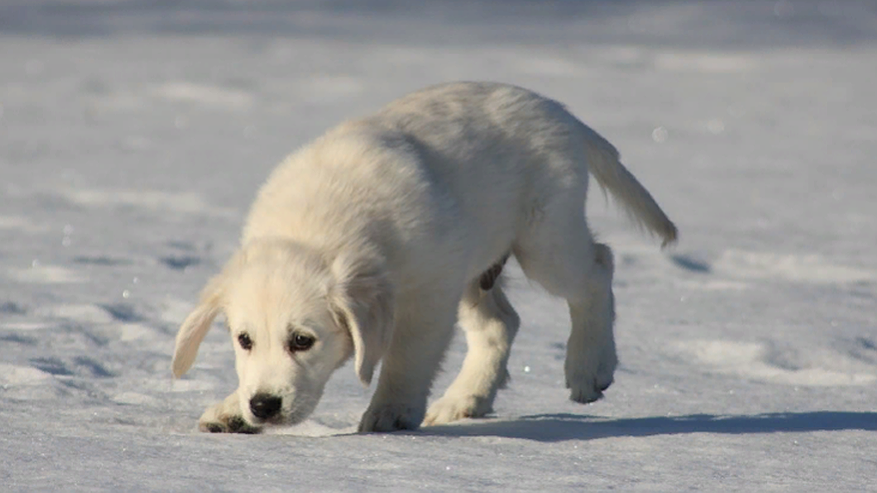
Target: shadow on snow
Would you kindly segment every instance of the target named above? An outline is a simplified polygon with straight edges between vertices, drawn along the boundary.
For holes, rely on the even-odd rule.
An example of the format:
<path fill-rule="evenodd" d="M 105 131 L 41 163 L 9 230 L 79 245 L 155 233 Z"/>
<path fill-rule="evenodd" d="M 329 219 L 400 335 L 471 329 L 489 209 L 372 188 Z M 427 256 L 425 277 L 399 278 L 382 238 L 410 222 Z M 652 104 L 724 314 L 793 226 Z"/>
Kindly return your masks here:
<path fill-rule="evenodd" d="M 542 442 L 555 442 L 569 440 L 587 440 L 620 437 L 647 437 L 651 436 L 702 433 L 727 434 L 748 434 L 858 430 L 877 431 L 877 413 L 856 412 L 817 411 L 798 413 L 773 413 L 750 415 L 722 416 L 703 414 L 672 417 L 653 417 L 618 419 L 607 419 L 593 416 L 566 414 L 546 414 L 523 416 L 513 421 L 471 420 L 455 425 L 446 425 L 421 428 L 419 433 L 437 436 L 491 436 L 532 440 Z"/>

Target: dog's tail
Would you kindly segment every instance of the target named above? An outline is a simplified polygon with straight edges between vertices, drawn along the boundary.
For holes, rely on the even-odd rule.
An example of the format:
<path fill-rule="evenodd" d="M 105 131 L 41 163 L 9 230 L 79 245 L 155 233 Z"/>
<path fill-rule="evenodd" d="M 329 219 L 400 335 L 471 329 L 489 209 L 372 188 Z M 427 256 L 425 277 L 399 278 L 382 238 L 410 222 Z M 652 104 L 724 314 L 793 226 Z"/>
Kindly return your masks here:
<path fill-rule="evenodd" d="M 588 127 L 583 125 L 586 130 L 587 152 L 589 170 L 595 177 L 600 185 L 612 195 L 623 207 L 628 214 L 635 222 L 662 239 L 662 247 L 674 243 L 677 238 L 677 229 L 650 194 L 619 160 L 619 153 L 612 144 Z"/>

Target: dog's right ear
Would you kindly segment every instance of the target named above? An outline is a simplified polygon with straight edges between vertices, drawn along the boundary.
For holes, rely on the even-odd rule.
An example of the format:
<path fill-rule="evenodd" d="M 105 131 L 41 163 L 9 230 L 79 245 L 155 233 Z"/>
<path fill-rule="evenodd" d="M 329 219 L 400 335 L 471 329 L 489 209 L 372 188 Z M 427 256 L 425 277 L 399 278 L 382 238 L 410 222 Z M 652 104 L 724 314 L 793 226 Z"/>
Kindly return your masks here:
<path fill-rule="evenodd" d="M 202 292 L 201 299 L 199 303 L 183 322 L 176 337 L 176 343 L 172 363 L 172 370 L 175 377 L 179 378 L 187 372 L 194 362 L 200 345 L 211 326 L 214 319 L 220 312 L 224 286 L 224 274 L 219 274 L 209 281 Z"/>

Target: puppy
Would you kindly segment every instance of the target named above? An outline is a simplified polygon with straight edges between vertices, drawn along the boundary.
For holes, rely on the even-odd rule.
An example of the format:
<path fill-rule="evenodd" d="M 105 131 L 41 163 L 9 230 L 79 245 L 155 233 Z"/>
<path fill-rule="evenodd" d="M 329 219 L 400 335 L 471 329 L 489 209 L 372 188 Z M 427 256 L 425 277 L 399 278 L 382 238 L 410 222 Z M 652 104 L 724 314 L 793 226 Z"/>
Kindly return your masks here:
<path fill-rule="evenodd" d="M 200 302 L 179 329 L 172 367 L 177 378 L 191 368 L 199 345 L 217 315 L 224 313 L 235 350 L 239 388 L 222 402 L 210 407 L 200 419 L 201 430 L 253 432 L 266 425 L 296 424 L 308 417 L 317 405 L 329 376 L 352 356 L 357 377 L 368 387 L 379 362 L 383 361 L 374 395 L 358 427 L 363 432 L 409 429 L 489 414 L 497 391 L 507 379 L 507 359 L 520 321 L 497 280 L 506 258 L 513 254 L 527 277 L 568 302 L 572 325 L 564 367 L 571 400 L 583 403 L 595 401 L 612 382 L 617 360 L 614 340 L 613 257 L 609 246 L 594 242 L 583 212 L 590 172 L 643 227 L 669 244 L 677 238 L 676 228 L 645 189 L 619 161 L 617 149 L 556 102 L 522 88 L 496 83 L 464 82 L 431 87 L 399 99 L 372 116 L 344 123 L 287 158 L 270 176 L 254 201 L 243 231 L 241 246 L 218 275 L 208 282 Z M 457 322 L 464 329 L 469 350 L 457 379 L 427 411 L 430 388 Z"/>

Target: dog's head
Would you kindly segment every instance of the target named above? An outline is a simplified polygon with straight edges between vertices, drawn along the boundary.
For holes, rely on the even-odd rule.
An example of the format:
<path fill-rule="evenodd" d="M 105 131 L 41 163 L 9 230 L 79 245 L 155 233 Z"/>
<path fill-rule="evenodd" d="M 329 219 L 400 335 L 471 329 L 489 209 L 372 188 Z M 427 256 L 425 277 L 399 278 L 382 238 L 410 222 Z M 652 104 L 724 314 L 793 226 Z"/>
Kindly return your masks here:
<path fill-rule="evenodd" d="M 289 242 L 257 240 L 248 244 L 229 261 L 222 272 L 207 284 L 199 304 L 183 323 L 178 333 L 172 367 L 175 376 L 180 377 L 192 366 L 200 344 L 216 316 L 224 312 L 235 351 L 237 371 L 240 383 L 238 391 L 244 418 L 252 425 L 299 423 L 314 410 L 332 373 L 354 354 L 356 372 L 363 384 L 369 385 L 375 367 L 389 344 L 393 321 L 393 291 L 382 262 L 376 257 L 354 252 L 344 253 L 329 259 Z"/>

